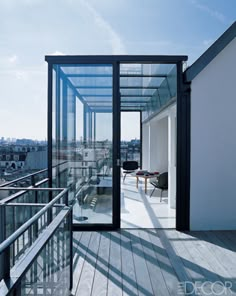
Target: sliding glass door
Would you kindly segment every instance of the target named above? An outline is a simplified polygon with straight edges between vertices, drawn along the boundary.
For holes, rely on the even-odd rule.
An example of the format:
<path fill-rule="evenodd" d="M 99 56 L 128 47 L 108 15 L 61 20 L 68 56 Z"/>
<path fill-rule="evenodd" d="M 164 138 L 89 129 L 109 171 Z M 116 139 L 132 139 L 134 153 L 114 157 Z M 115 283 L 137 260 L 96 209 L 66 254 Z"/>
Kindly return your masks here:
<path fill-rule="evenodd" d="M 70 202 L 73 206 L 73 225 L 79 228 L 89 227 L 102 228 L 110 227 L 113 228 L 118 224 L 117 213 L 114 218 L 114 209 L 116 209 L 114 201 L 119 199 L 119 173 L 119 150 L 116 145 L 119 145 L 119 131 L 114 133 L 119 127 L 117 120 L 119 121 L 119 102 L 119 96 L 116 88 L 113 87 L 114 81 L 114 73 L 117 67 L 112 64 L 90 64 L 81 63 L 77 64 L 58 64 L 53 66 L 52 73 L 53 82 L 52 97 L 52 160 L 53 186 L 58 187 L 69 187 L 69 198 Z"/>

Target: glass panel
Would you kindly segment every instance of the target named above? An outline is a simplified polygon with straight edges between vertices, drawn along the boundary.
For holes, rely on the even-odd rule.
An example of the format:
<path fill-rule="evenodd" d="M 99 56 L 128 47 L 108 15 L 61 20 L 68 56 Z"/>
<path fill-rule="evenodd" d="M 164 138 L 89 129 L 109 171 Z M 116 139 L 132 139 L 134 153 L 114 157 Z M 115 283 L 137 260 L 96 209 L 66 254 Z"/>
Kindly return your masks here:
<path fill-rule="evenodd" d="M 74 223 L 112 223 L 112 127 L 113 123 L 112 118 L 112 96 L 113 90 L 112 65 L 54 65 L 53 86 L 53 166 L 54 186 L 70 188 L 69 200 L 73 203 L 73 215 Z"/>
<path fill-rule="evenodd" d="M 142 120 L 146 119 L 161 108 L 167 104 L 170 100 L 176 96 L 177 83 L 176 76 L 176 65 L 170 64 L 120 64 L 120 82 L 121 104 L 121 110 L 130 111 L 134 110 L 138 111 L 138 110 L 142 111 Z"/>
<path fill-rule="evenodd" d="M 121 139 L 120 150 L 121 166 L 123 166 L 123 162 L 126 161 L 135 160 L 133 161 L 138 161 L 138 165 L 140 166 L 140 153 L 141 149 L 140 142 L 140 112 L 122 112 L 121 115 Z"/>

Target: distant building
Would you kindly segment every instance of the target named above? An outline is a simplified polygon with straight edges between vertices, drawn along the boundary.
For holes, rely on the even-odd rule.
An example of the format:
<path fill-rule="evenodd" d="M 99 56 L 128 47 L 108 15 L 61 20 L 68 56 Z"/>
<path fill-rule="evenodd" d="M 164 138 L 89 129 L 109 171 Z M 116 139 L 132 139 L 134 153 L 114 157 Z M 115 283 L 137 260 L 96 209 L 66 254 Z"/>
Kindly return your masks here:
<path fill-rule="evenodd" d="M 27 169 L 32 170 L 32 169 L 37 170 L 39 170 L 47 168 L 47 149 L 40 151 L 33 151 L 27 152 L 27 154 L 25 162 L 25 167 L 23 168 Z"/>
<path fill-rule="evenodd" d="M 120 149 L 121 157 L 121 162 L 128 160 L 135 160 L 139 162 L 140 165 L 140 140 L 138 139 L 133 139 L 129 141 L 122 141 Z"/>
<path fill-rule="evenodd" d="M 24 167 L 26 157 L 26 153 L 13 152 L 11 153 L 0 154 L 0 167 L 3 169 L 8 169 L 10 168 L 14 170 L 15 169 L 20 169 Z"/>
<path fill-rule="evenodd" d="M 46 145 L 39 145 L 36 143 L 33 145 L 12 144 L 6 143 L 0 144 L 0 165 L 1 173 L 8 171 L 12 172 L 18 170 L 39 169 L 47 167 L 47 154 Z M 25 166 L 26 160 L 27 162 L 27 166 Z"/>

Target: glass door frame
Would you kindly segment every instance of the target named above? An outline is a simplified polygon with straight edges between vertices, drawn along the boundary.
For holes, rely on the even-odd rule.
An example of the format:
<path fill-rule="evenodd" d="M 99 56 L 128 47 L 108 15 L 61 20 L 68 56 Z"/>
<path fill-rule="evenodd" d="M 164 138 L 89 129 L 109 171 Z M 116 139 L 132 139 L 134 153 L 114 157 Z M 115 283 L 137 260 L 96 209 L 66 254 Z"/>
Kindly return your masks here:
<path fill-rule="evenodd" d="M 112 190 L 113 194 L 112 219 L 112 224 L 81 224 L 73 225 L 73 230 L 77 231 L 90 230 L 114 230 L 120 228 L 121 221 L 120 198 L 120 108 L 120 64 L 127 63 L 149 63 L 172 64 L 176 64 L 177 68 L 177 175 L 176 206 L 176 229 L 181 230 L 189 230 L 190 200 L 190 89 L 189 84 L 185 82 L 182 67 L 182 63 L 187 60 L 187 56 L 153 55 L 131 55 L 85 56 L 68 56 L 46 56 L 45 59 L 48 64 L 48 167 L 49 187 L 53 186 L 52 185 L 52 103 L 53 77 L 52 69 L 54 64 L 108 64 L 113 65 L 113 154 L 113 178 L 112 182 L 113 186 Z"/>

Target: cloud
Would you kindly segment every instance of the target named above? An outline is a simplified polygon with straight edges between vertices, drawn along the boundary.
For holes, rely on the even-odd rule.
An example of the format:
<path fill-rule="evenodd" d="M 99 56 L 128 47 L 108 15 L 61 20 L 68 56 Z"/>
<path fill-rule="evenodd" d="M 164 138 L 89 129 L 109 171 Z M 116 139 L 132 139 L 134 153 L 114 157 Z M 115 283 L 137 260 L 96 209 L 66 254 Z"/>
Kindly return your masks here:
<path fill-rule="evenodd" d="M 26 82 L 32 80 L 40 78 L 38 77 L 42 77 L 46 76 L 47 71 L 46 70 L 46 66 L 45 64 L 37 67 L 16 67 L 14 66 L 13 68 L 9 66 L 9 67 L 0 68 L 0 77 L 7 77 L 14 78 L 21 81 Z"/>
<path fill-rule="evenodd" d="M 213 39 L 209 39 L 207 40 L 203 40 L 203 45 L 206 47 L 208 47 L 213 43 Z"/>
<path fill-rule="evenodd" d="M 223 24 L 227 24 L 231 23 L 226 17 L 225 15 L 216 10 L 211 8 L 208 6 L 204 4 L 199 3 L 197 0 L 191 0 L 191 2 L 196 8 L 201 10 L 207 13 L 212 17 L 213 17 Z"/>
<path fill-rule="evenodd" d="M 126 52 L 125 46 L 121 38 L 118 34 L 112 27 L 99 13 L 93 6 L 86 1 L 84 0 L 80 0 L 81 4 L 85 7 L 87 8 L 96 24 L 107 33 L 109 37 L 109 41 L 111 45 L 112 50 L 112 54 L 125 54 Z"/>
<path fill-rule="evenodd" d="M 65 54 L 61 52 L 56 50 L 55 52 L 48 54 L 51 55 L 57 55 L 55 56 L 60 55 L 65 55 Z"/>
<path fill-rule="evenodd" d="M 11 64 L 15 63 L 18 59 L 19 58 L 15 55 L 14 55 L 10 57 L 9 56 L 8 60 Z"/>
<path fill-rule="evenodd" d="M 17 55 L 15 54 L 11 55 L 4 55 L 0 56 L 0 70 L 2 70 L 2 69 L 10 67 L 11 68 L 15 67 L 17 63 L 19 60 Z"/>
<path fill-rule="evenodd" d="M 28 81 L 29 77 L 28 78 L 28 73 L 24 71 L 18 71 L 20 70 L 14 72 L 15 76 L 18 80 Z"/>

